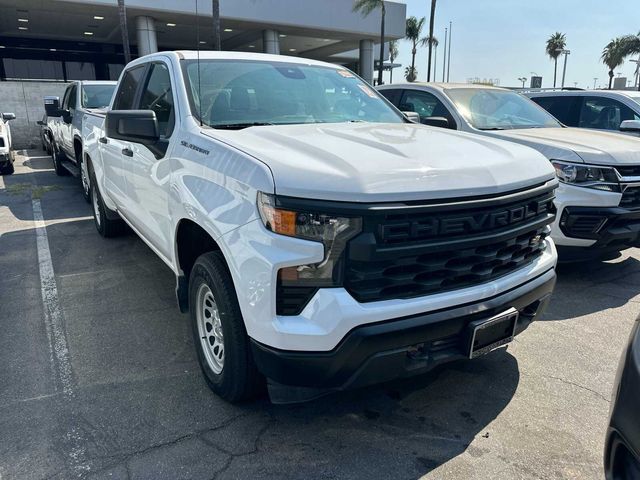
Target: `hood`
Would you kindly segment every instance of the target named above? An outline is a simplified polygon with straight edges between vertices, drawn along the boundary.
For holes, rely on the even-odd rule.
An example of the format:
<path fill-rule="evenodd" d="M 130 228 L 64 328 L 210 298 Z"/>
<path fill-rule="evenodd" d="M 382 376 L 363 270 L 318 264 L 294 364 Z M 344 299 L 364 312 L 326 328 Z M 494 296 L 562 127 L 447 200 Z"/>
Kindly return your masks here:
<path fill-rule="evenodd" d="M 579 128 L 528 128 L 500 131 L 492 131 L 490 136 L 511 140 L 534 148 L 550 159 L 566 160 L 601 165 L 632 164 L 640 165 L 640 138 L 626 135 Z"/>
<path fill-rule="evenodd" d="M 459 132 L 411 124 L 342 123 L 338 124 L 311 124 L 251 127 L 241 130 L 205 129 L 203 133 L 243 151 L 266 164 L 273 173 L 276 193 L 288 196 L 355 202 L 402 201 L 497 194 L 534 185 L 555 178 L 553 169 L 547 160 L 536 151 L 511 143 Z"/>

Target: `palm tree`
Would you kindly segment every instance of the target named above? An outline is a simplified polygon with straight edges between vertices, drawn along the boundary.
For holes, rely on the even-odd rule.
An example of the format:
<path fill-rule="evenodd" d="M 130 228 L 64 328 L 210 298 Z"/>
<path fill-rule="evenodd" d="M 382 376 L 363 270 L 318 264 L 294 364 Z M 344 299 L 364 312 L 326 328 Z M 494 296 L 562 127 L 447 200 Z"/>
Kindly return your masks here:
<path fill-rule="evenodd" d="M 438 39 L 434 36 L 426 36 L 428 37 L 423 37 L 420 41 L 420 45 L 423 46 L 428 46 L 430 51 L 433 48 L 438 47 L 439 43 Z M 427 81 L 430 81 L 430 75 L 429 71 L 431 68 L 431 61 L 429 61 L 429 65 L 428 72 Z M 434 82 L 435 80 L 435 64 L 434 66 Z"/>
<path fill-rule="evenodd" d="M 390 79 L 389 83 L 392 83 L 393 73 L 393 64 L 396 58 L 398 57 L 399 53 L 399 47 L 398 42 L 397 40 L 393 40 L 389 42 L 389 57 L 391 65 L 390 72 Z"/>
<path fill-rule="evenodd" d="M 546 43 L 546 52 L 549 57 L 554 61 L 554 81 L 553 86 L 556 87 L 557 71 L 557 60 L 561 53 L 561 50 L 564 50 L 566 46 L 566 35 L 559 32 L 556 32 L 550 36 Z"/>
<path fill-rule="evenodd" d="M 123 51 L 125 60 L 125 64 L 127 64 L 131 61 L 130 46 L 129 42 L 127 22 L 125 0 L 118 0 L 119 19 L 122 38 L 123 46 Z"/>
<path fill-rule="evenodd" d="M 417 76 L 417 71 L 415 67 L 415 58 L 417 51 L 417 47 L 418 43 L 423 42 L 420 37 L 422 29 L 426 20 L 424 16 L 418 20 L 415 16 L 411 16 L 406 21 L 406 38 L 412 42 L 412 58 L 411 67 L 406 69 L 405 75 L 408 81 L 413 82 Z M 410 77 L 414 79 L 410 81 Z"/>
<path fill-rule="evenodd" d="M 378 77 L 377 83 L 382 86 L 383 82 L 382 77 L 383 72 L 384 54 L 385 21 L 386 11 L 384 0 L 354 0 L 353 11 L 358 11 L 365 17 L 369 15 L 373 10 L 380 9 L 381 13 L 380 47 Z"/>
<path fill-rule="evenodd" d="M 428 42 L 428 60 L 427 81 L 429 82 L 431 78 L 432 51 L 434 35 L 433 36 L 434 30 L 434 25 L 436 4 L 436 0 L 431 0 L 431 5 L 429 25 L 429 33 L 428 38 L 432 40 Z"/>
<path fill-rule="evenodd" d="M 417 77 L 417 73 L 418 73 L 415 67 L 416 66 L 405 67 L 405 77 L 408 82 L 413 82 L 415 81 Z"/>
<path fill-rule="evenodd" d="M 609 83 L 608 88 L 611 89 L 614 76 L 614 70 L 618 67 L 623 64 L 625 56 L 625 49 L 626 45 L 623 38 L 616 38 L 607 44 L 602 53 L 601 60 L 609 69 Z"/>
<path fill-rule="evenodd" d="M 219 0 L 212 0 L 212 14 L 213 30 L 213 34 L 212 49 L 217 51 L 221 50 L 220 24 Z"/>
<path fill-rule="evenodd" d="M 624 57 L 636 54 L 640 54 L 640 33 L 637 35 L 627 35 L 622 38 L 623 46 L 622 46 Z M 636 77 L 640 68 L 640 63 L 638 63 L 636 67 Z M 638 90 L 640 90 L 640 83 L 638 86 Z"/>

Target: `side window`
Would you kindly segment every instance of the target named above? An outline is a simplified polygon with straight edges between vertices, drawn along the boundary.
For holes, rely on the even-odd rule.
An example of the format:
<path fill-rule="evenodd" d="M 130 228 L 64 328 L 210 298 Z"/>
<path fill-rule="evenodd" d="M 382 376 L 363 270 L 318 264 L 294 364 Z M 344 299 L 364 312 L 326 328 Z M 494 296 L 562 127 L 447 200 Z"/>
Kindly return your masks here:
<path fill-rule="evenodd" d="M 61 108 L 64 110 L 68 109 L 69 103 L 70 94 L 73 89 L 74 89 L 74 85 L 70 85 L 66 88 L 61 105 Z"/>
<path fill-rule="evenodd" d="M 560 96 L 552 96 L 532 98 L 530 99 L 546 110 L 563 124 L 573 127 L 577 127 L 579 123 L 579 114 L 580 106 L 582 102 L 582 98 L 578 96 L 571 96 L 564 95 Z"/>
<path fill-rule="evenodd" d="M 68 103 L 68 105 L 67 109 L 74 110 L 77 108 L 77 88 L 76 84 L 74 84 L 71 89 L 69 93 L 69 95 L 67 99 Z"/>
<path fill-rule="evenodd" d="M 175 120 L 174 105 L 169 70 L 165 63 L 154 63 L 151 67 L 146 84 L 143 91 L 140 105 L 140 109 L 147 110 L 153 110 L 156 114 L 160 131 L 160 135 L 166 138 L 170 137 L 174 126 Z M 252 91 L 247 91 L 247 102 L 251 104 L 251 95 Z"/>
<path fill-rule="evenodd" d="M 430 117 L 443 117 L 447 119 L 449 123 L 449 128 L 456 129 L 457 127 L 454 119 L 449 111 L 441 101 L 434 95 L 428 92 L 416 90 L 405 90 L 398 108 L 402 111 L 413 111 L 420 115 L 421 120 Z"/>
<path fill-rule="evenodd" d="M 402 90 L 398 89 L 383 89 L 385 90 L 380 90 L 379 93 L 389 100 L 394 106 L 399 107 L 400 99 L 402 92 Z"/>
<path fill-rule="evenodd" d="M 127 71 L 123 77 L 119 88 L 116 94 L 116 98 L 113 107 L 114 110 L 131 110 L 136 108 L 134 104 L 136 93 L 146 67 L 144 64 Z"/>
<path fill-rule="evenodd" d="M 585 97 L 583 105 L 580 114 L 579 126 L 583 128 L 588 128 L 608 130 L 619 130 L 621 122 L 625 120 L 633 120 L 638 118 L 631 109 L 622 103 L 614 99 L 603 97 Z"/>

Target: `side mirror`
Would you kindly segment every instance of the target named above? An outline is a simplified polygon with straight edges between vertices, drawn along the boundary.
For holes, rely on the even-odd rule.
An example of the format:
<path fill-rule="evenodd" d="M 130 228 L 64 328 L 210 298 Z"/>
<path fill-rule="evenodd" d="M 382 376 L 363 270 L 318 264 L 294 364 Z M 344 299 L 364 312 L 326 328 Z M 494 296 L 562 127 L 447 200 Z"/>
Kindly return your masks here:
<path fill-rule="evenodd" d="M 129 142 L 141 144 L 145 146 L 158 158 L 164 157 L 168 143 L 166 140 L 161 140 L 159 133 L 159 128 L 155 112 L 152 110 L 113 110 L 106 113 L 105 126 L 106 136 L 113 139 Z"/>
<path fill-rule="evenodd" d="M 629 132 L 640 133 L 640 121 L 638 120 L 623 120 L 620 126 L 620 131 L 623 132 Z"/>
<path fill-rule="evenodd" d="M 420 123 L 420 117 L 418 113 L 411 111 L 404 111 L 402 112 L 405 117 L 408 120 L 414 123 Z"/>
<path fill-rule="evenodd" d="M 447 118 L 443 117 L 439 117 L 435 116 L 437 117 L 426 117 L 421 119 L 421 123 L 427 125 L 443 128 L 449 128 L 449 122 Z"/>
<path fill-rule="evenodd" d="M 52 117 L 58 117 L 62 116 L 62 112 L 60 110 L 60 101 L 59 97 L 55 96 L 45 96 L 44 99 L 44 106 L 47 116 Z"/>
<path fill-rule="evenodd" d="M 16 119 L 15 113 L 2 113 L 1 116 L 3 120 L 8 121 Z"/>

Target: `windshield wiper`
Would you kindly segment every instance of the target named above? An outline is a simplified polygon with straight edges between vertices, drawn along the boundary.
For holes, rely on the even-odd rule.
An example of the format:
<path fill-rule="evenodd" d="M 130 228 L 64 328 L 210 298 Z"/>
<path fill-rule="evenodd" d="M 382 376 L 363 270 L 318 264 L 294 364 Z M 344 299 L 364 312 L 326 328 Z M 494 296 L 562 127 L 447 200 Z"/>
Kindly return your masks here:
<path fill-rule="evenodd" d="M 245 123 L 240 123 L 218 124 L 212 125 L 213 128 L 218 129 L 224 129 L 237 130 L 255 126 L 272 126 L 276 124 L 268 122 L 247 122 Z"/>
<path fill-rule="evenodd" d="M 479 130 L 485 131 L 500 130 L 506 130 L 506 128 L 504 127 L 489 127 L 485 128 L 480 128 Z"/>

